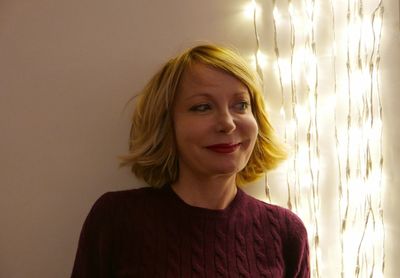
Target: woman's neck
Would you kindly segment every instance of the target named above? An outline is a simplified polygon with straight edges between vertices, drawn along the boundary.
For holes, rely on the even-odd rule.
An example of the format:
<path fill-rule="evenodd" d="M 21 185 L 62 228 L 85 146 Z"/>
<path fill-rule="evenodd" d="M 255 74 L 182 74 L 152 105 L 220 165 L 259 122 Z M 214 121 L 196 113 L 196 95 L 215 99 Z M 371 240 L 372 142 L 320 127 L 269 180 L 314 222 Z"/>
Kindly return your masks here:
<path fill-rule="evenodd" d="M 186 203 L 192 206 L 216 210 L 219 209 L 225 209 L 235 197 L 237 192 L 237 188 L 235 184 L 235 177 L 217 177 L 205 180 L 195 180 L 188 178 L 181 178 L 171 186 L 177 195 Z"/>

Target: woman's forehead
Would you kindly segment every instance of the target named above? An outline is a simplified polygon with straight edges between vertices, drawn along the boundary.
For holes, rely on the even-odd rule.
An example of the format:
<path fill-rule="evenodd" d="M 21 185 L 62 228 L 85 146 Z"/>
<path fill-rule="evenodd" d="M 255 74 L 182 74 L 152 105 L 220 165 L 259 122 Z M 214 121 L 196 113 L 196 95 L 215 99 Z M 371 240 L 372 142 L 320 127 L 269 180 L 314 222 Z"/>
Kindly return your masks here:
<path fill-rule="evenodd" d="M 248 92 L 246 85 L 231 73 L 219 68 L 209 65 L 202 63 L 194 63 L 185 69 L 182 76 L 180 84 L 182 88 L 190 87 L 192 89 L 198 87 L 219 87 L 224 86 L 232 88 L 237 88 L 238 91 Z"/>

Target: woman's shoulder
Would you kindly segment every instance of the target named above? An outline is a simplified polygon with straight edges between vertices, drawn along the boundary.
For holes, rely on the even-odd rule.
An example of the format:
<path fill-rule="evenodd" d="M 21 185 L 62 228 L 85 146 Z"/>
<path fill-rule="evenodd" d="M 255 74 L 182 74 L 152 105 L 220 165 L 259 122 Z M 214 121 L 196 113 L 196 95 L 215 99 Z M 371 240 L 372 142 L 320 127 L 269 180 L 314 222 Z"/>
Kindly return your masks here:
<path fill-rule="evenodd" d="M 120 201 L 127 199 L 132 199 L 149 196 L 156 194 L 158 190 L 152 187 L 139 187 L 141 188 L 125 189 L 127 190 L 110 191 L 105 193 L 98 199 L 101 200 L 112 200 L 116 199 Z"/>
<path fill-rule="evenodd" d="M 126 189 L 128 190 L 111 191 L 104 193 L 97 199 L 93 206 L 93 209 L 110 208 L 118 206 L 119 207 L 124 207 L 128 205 L 130 206 L 134 205 L 138 205 L 142 203 L 148 202 L 153 199 L 156 199 L 160 194 L 160 189 L 149 187 L 140 187 L 142 188 Z"/>
<path fill-rule="evenodd" d="M 279 205 L 274 204 L 265 202 L 249 195 L 248 196 L 248 203 L 253 205 L 249 206 L 257 206 L 260 210 L 269 223 L 273 224 L 281 231 L 282 235 L 286 234 L 289 236 L 293 233 L 300 234 L 302 237 L 306 236 L 307 232 L 304 224 L 300 217 L 294 212 L 286 208 Z"/>
<path fill-rule="evenodd" d="M 151 200 L 157 199 L 159 189 L 148 187 L 143 187 L 141 188 L 129 189 L 127 190 L 111 191 L 104 193 L 95 201 L 89 213 L 89 217 L 94 217 L 111 216 L 126 210 L 132 210 L 143 205 L 147 203 L 152 202 Z"/>
<path fill-rule="evenodd" d="M 281 248 L 286 267 L 286 277 L 309 277 L 309 249 L 307 229 L 300 217 L 294 212 L 286 208 L 272 204 L 263 203 L 263 207 L 265 208 L 269 219 L 268 226 L 275 239 L 280 239 L 273 242 L 279 242 Z"/>

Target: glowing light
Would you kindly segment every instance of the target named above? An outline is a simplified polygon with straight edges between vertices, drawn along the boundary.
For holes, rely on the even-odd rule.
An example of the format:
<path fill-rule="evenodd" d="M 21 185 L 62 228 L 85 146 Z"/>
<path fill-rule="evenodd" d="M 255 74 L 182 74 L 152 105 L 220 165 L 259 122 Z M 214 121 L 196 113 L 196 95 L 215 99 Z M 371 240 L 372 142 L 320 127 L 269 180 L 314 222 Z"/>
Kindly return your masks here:
<path fill-rule="evenodd" d="M 296 124 L 295 119 L 294 121 L 293 119 L 289 121 L 288 124 L 288 129 L 290 132 L 294 132 L 296 128 Z"/>
<path fill-rule="evenodd" d="M 276 8 L 278 7 L 274 7 L 273 11 L 273 15 L 274 19 L 276 22 L 277 23 L 279 24 L 281 21 L 282 17 L 278 9 Z"/>
<path fill-rule="evenodd" d="M 285 118 L 285 111 L 283 107 L 281 107 L 280 110 L 280 114 L 282 118 Z"/>
<path fill-rule="evenodd" d="M 288 6 L 288 11 L 290 16 L 293 17 L 294 17 L 295 13 L 295 10 L 292 3 L 290 2 Z"/>
<path fill-rule="evenodd" d="M 383 17 L 379 16 L 374 19 L 373 30 L 374 33 L 377 34 L 381 31 L 382 25 L 382 18 Z"/>
<path fill-rule="evenodd" d="M 308 17 L 312 17 L 312 16 L 314 12 L 314 10 L 313 1 L 308 0 L 307 2 L 306 0 L 306 13 Z"/>
<path fill-rule="evenodd" d="M 320 179 L 331 177 L 323 163 L 335 156 L 335 161 L 330 161 L 330 165 L 336 163 L 337 199 L 338 213 L 341 263 L 338 277 L 383 277 L 385 260 L 385 237 L 382 207 L 383 178 L 382 129 L 382 110 L 379 81 L 380 44 L 382 31 L 383 11 L 382 0 L 368 0 L 360 2 L 348 1 L 347 5 L 331 0 L 331 25 L 326 25 L 327 32 L 322 43 L 317 32 L 317 23 L 320 11 L 321 0 L 305 0 L 299 5 L 295 5 L 289 0 L 286 12 L 281 4 L 274 0 L 271 14 L 273 19 L 271 25 L 266 25 L 273 35 L 273 53 L 265 54 L 276 75 L 275 81 L 280 88 L 281 103 L 279 113 L 284 123 L 284 137 L 286 144 L 290 145 L 294 152 L 286 163 L 286 179 L 288 194 L 287 206 L 298 212 L 306 224 L 309 232 L 310 241 L 312 277 L 325 277 L 320 267 L 329 263 L 321 255 L 320 242 L 327 240 L 319 235 L 320 209 L 321 199 L 319 195 Z M 335 147 L 327 150 L 336 154 L 326 157 L 326 149 L 320 153 L 320 141 L 332 139 L 326 138 L 335 133 Z M 326 42 L 329 37 L 333 39 L 326 45 L 330 46 L 332 76 L 323 75 L 327 72 L 324 53 Z M 264 69 L 269 63 L 263 63 L 258 47 L 255 56 Z M 366 7 L 376 6 L 372 13 L 366 13 Z M 340 14 L 342 22 L 337 24 L 335 15 Z M 326 123 L 333 119 L 333 127 Z M 251 9 L 254 16 L 255 0 Z M 283 20 L 288 14 L 290 20 Z"/>
<path fill-rule="evenodd" d="M 332 51 L 334 56 L 338 55 L 337 54 L 337 46 L 336 42 L 333 42 L 332 45 Z"/>
<path fill-rule="evenodd" d="M 259 65 L 264 69 L 267 65 L 267 57 L 263 52 L 259 50 L 257 53 L 257 57 Z"/>
<path fill-rule="evenodd" d="M 263 53 L 263 52 L 259 50 L 256 54 L 252 55 L 251 59 L 251 63 L 254 68 L 256 68 L 256 64 L 258 61 L 259 66 L 263 69 L 265 69 L 268 65 L 268 59 L 267 55 Z M 257 54 L 257 58 L 256 56 Z"/>
<path fill-rule="evenodd" d="M 281 72 L 282 82 L 285 84 L 290 84 L 291 80 L 292 80 L 291 71 L 291 65 L 289 60 L 287 59 L 281 58 L 280 57 L 275 65 L 275 69 L 278 70 L 278 68 L 279 68 Z"/>
<path fill-rule="evenodd" d="M 364 42 L 366 49 L 368 52 L 372 51 L 373 45 L 373 40 L 374 40 L 373 36 L 373 32 L 371 32 L 371 20 L 368 16 L 367 18 L 363 18 L 362 23 L 361 30 L 362 28 L 362 38 Z"/>
<path fill-rule="evenodd" d="M 303 105 L 296 105 L 295 108 L 296 113 L 296 117 L 297 117 L 300 124 L 305 124 L 309 118 L 309 112 L 305 106 Z"/>
<path fill-rule="evenodd" d="M 254 13 L 255 12 L 259 15 L 260 15 L 262 10 L 260 5 L 253 0 L 244 7 L 243 11 L 245 18 L 249 19 L 253 19 Z"/>

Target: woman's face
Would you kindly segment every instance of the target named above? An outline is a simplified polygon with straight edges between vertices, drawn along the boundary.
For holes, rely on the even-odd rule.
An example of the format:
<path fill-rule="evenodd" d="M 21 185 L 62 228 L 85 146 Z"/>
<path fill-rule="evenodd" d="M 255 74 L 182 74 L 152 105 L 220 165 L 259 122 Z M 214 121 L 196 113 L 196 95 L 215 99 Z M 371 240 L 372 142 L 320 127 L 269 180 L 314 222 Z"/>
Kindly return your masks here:
<path fill-rule="evenodd" d="M 188 175 L 202 179 L 215 176 L 234 176 L 246 166 L 254 147 L 258 131 L 257 122 L 252 113 L 250 96 L 247 88 L 241 81 L 221 70 L 197 62 L 184 72 L 180 86 L 175 99 L 173 110 L 173 119 L 177 149 L 179 158 L 179 176 Z"/>

